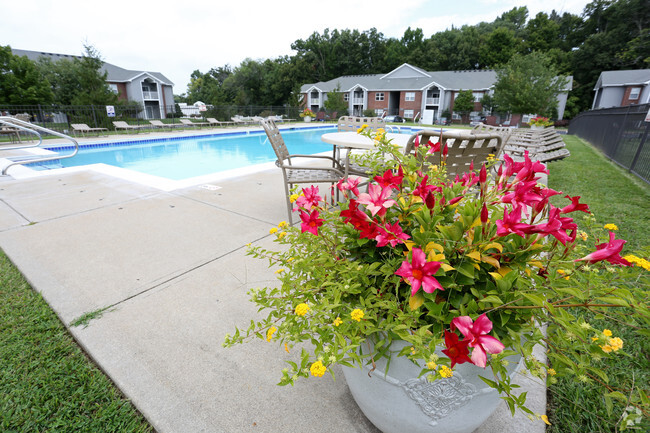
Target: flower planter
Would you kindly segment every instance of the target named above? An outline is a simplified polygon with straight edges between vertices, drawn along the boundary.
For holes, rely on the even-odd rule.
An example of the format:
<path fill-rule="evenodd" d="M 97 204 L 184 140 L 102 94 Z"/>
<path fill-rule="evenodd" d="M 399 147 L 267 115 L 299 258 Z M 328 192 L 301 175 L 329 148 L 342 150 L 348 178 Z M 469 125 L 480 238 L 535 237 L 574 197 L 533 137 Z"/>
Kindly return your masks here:
<path fill-rule="evenodd" d="M 489 418 L 501 402 L 499 395 L 494 389 L 489 387 L 480 379 L 479 375 L 492 379 L 491 371 L 466 363 L 455 366 L 453 377 L 429 383 L 425 376 L 418 378 L 421 368 L 406 358 L 393 356 L 388 373 L 385 373 L 386 359 L 376 360 L 376 369 L 372 371 L 372 365 L 361 368 L 343 367 L 343 372 L 353 397 L 362 411 L 371 422 L 384 433 L 471 433 Z M 511 378 L 523 364 L 520 356 L 511 356 L 508 368 Z M 407 345 L 404 341 L 393 342 L 390 350 L 396 353 Z"/>
<path fill-rule="evenodd" d="M 546 128 L 544 126 L 536 125 L 531 125 L 530 128 L 532 130 L 542 130 Z"/>
<path fill-rule="evenodd" d="M 311 116 L 305 116 L 304 118 L 304 122 L 311 122 L 312 119 Z"/>

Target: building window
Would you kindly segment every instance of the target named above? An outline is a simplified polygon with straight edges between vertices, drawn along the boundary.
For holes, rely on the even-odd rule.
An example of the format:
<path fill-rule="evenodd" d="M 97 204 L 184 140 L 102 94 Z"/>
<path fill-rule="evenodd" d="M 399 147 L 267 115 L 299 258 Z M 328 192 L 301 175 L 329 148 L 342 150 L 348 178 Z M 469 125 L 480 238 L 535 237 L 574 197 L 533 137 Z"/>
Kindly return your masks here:
<path fill-rule="evenodd" d="M 384 93 L 382 92 L 379 92 L 375 93 L 375 101 L 384 101 Z"/>
<path fill-rule="evenodd" d="M 384 109 L 375 109 L 375 114 L 377 117 L 381 117 L 383 115 L 384 111 Z"/>
<path fill-rule="evenodd" d="M 484 94 L 483 92 L 473 92 L 474 102 L 481 102 L 479 101 L 483 98 Z"/>
<path fill-rule="evenodd" d="M 349 102 L 350 97 L 349 93 L 344 93 L 343 95 L 343 99 L 345 102 Z"/>
<path fill-rule="evenodd" d="M 638 87 L 632 87 L 629 96 L 630 101 L 631 100 L 635 100 L 639 98 L 641 89 Z"/>
<path fill-rule="evenodd" d="M 116 93 L 116 94 L 118 93 L 118 89 L 117 84 L 110 83 L 109 86 L 112 92 Z"/>
<path fill-rule="evenodd" d="M 403 117 L 409 119 L 413 119 L 414 114 L 414 110 L 404 110 Z"/>
<path fill-rule="evenodd" d="M 319 92 L 317 91 L 312 91 L 311 94 L 311 98 L 312 100 L 316 100 L 319 99 Z"/>
<path fill-rule="evenodd" d="M 415 101 L 415 92 L 405 92 L 405 101 Z M 406 114 L 405 117 L 407 117 Z M 411 109 L 410 111 L 412 111 Z"/>

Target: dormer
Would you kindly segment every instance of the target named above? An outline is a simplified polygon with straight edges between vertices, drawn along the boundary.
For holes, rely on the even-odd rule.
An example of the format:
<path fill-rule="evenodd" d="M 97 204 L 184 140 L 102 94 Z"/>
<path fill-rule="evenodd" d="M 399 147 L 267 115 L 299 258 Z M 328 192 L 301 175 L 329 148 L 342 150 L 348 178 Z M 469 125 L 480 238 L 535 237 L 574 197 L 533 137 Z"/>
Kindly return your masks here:
<path fill-rule="evenodd" d="M 386 79 L 419 78 L 432 78 L 426 71 L 411 65 L 405 63 L 400 66 L 392 71 L 381 77 L 380 79 Z"/>

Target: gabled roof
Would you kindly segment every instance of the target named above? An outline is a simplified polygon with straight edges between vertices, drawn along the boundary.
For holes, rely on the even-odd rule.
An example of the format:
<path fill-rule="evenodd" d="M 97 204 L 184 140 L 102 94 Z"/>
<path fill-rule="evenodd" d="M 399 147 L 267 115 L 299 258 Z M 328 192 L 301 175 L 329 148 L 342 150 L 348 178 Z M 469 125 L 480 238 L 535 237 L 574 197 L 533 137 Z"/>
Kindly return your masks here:
<path fill-rule="evenodd" d="M 339 77 L 329 81 L 312 84 L 306 84 L 301 87 L 301 92 L 306 92 L 315 86 L 324 93 L 334 90 L 339 85 L 342 92 L 348 92 L 358 86 L 375 91 L 405 91 L 412 90 L 417 91 L 426 89 L 434 85 L 444 90 L 486 90 L 492 87 L 496 80 L 496 71 L 490 70 L 443 71 L 428 72 L 408 64 L 403 65 L 386 74 L 359 75 Z"/>
<path fill-rule="evenodd" d="M 646 85 L 650 84 L 650 69 L 641 69 L 637 70 L 602 71 L 600 75 L 595 87 L 594 90 L 604 87 L 640 85 Z"/>
<path fill-rule="evenodd" d="M 103 62 L 102 71 L 107 73 L 107 82 L 130 82 L 144 73 L 159 81 L 163 84 L 173 86 L 172 82 L 162 74 L 158 72 L 139 71 L 133 70 L 128 70 L 106 62 Z M 12 49 L 13 54 L 19 56 L 27 56 L 30 60 L 35 61 L 42 57 L 48 58 L 54 62 L 61 60 L 66 60 L 81 59 L 81 56 L 25 50 Z"/>

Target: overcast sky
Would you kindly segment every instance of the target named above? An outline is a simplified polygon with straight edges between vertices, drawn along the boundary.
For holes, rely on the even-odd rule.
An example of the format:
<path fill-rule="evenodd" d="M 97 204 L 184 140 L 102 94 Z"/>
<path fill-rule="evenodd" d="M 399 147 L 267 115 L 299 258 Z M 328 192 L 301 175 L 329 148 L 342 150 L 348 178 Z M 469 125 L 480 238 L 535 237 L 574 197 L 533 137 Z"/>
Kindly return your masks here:
<path fill-rule="evenodd" d="M 581 15 L 588 0 L 473 0 L 365 0 L 296 1 L 292 0 L 212 0 L 172 1 L 168 0 L 140 1 L 115 0 L 103 2 L 72 0 L 2 0 L 0 19 L 0 45 L 20 49 L 77 55 L 82 54 L 84 42 L 94 46 L 105 61 L 126 69 L 161 72 L 175 84 L 174 94 L 185 94 L 192 70 L 206 72 L 211 68 L 225 65 L 238 66 L 244 58 L 265 59 L 294 54 L 290 46 L 296 39 L 307 39 L 314 31 L 322 33 L 325 28 L 367 30 L 374 27 L 386 37 L 401 38 L 406 27 L 421 28 L 427 38 L 433 34 L 451 27 L 492 21 L 504 12 L 523 5 L 528 7 L 530 17 L 541 11 L 549 13 L 553 10 Z"/>

